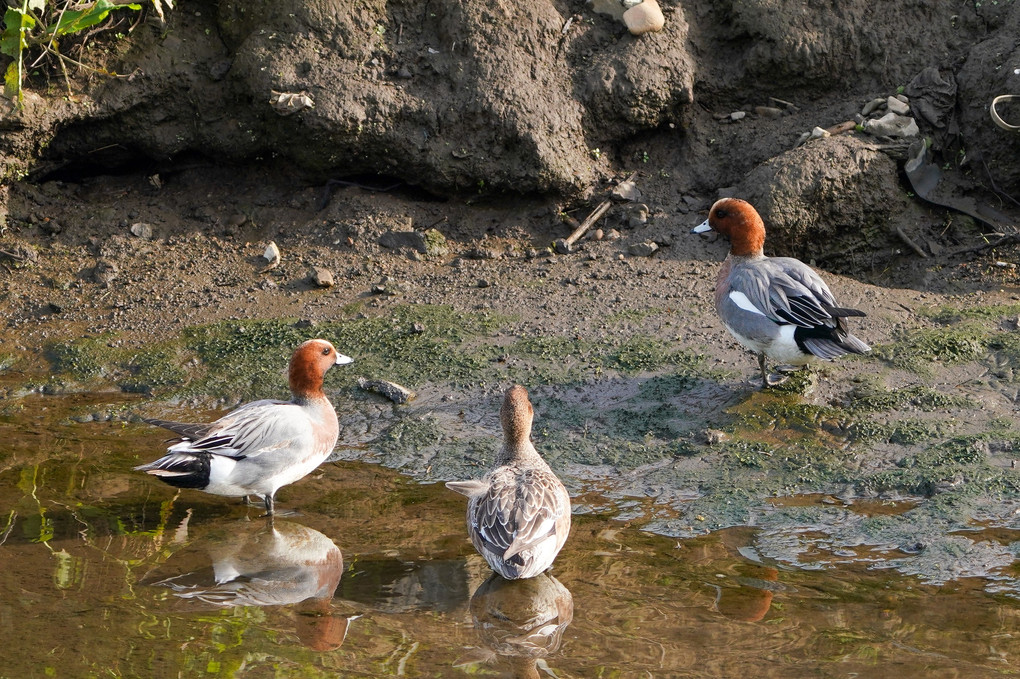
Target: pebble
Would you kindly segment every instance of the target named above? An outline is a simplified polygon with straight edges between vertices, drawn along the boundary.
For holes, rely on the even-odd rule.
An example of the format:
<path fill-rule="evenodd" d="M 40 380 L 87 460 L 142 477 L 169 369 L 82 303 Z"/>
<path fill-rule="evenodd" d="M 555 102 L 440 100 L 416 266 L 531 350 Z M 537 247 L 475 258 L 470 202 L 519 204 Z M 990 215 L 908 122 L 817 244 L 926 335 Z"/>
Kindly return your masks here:
<path fill-rule="evenodd" d="M 746 112 L 742 111 L 736 111 L 729 114 L 729 119 L 733 121 L 737 121 L 742 119 L 746 116 Z"/>
<path fill-rule="evenodd" d="M 728 434 L 720 430 L 710 429 L 706 429 L 703 433 L 706 442 L 710 445 L 717 445 L 726 442 L 730 438 Z"/>
<path fill-rule="evenodd" d="M 572 245 L 567 242 L 566 239 L 561 238 L 556 240 L 553 245 L 555 252 L 559 254 L 568 254 L 572 253 L 574 249 Z"/>
<path fill-rule="evenodd" d="M 808 141 L 831 136 L 828 131 L 820 127 L 815 127 L 812 131 L 803 133 L 799 138 L 796 147 Z"/>
<path fill-rule="evenodd" d="M 612 229 L 605 234 L 605 240 L 610 241 L 614 241 L 620 239 L 623 235 L 616 229 Z"/>
<path fill-rule="evenodd" d="M 632 202 L 640 199 L 641 195 L 634 182 L 628 180 L 621 183 L 614 187 L 611 193 L 611 197 L 617 200 L 624 201 L 628 201 Z"/>
<path fill-rule="evenodd" d="M 385 397 L 398 404 L 402 404 L 414 399 L 417 394 L 411 390 L 396 383 L 384 380 L 369 380 L 363 377 L 358 377 L 358 386 L 363 390 L 377 393 Z"/>
<path fill-rule="evenodd" d="M 410 248 L 422 254 L 426 254 L 427 250 L 427 244 L 425 234 L 415 231 L 388 231 L 380 236 L 378 243 L 382 246 L 391 249 L 395 249 Z"/>
<path fill-rule="evenodd" d="M 646 257 L 650 256 L 659 249 L 658 245 L 650 241 L 630 245 L 628 249 L 629 254 L 634 255 L 632 256 Z"/>
<path fill-rule="evenodd" d="M 757 106 L 753 108 L 757 115 L 767 118 L 776 118 L 782 116 L 783 110 L 776 107 L 766 106 Z"/>
<path fill-rule="evenodd" d="M 893 96 L 889 96 L 886 101 L 888 110 L 899 115 L 906 115 L 910 109 L 908 104 Z"/>
<path fill-rule="evenodd" d="M 486 279 L 478 279 L 476 283 L 478 288 L 486 288 L 491 287 L 492 283 Z"/>
<path fill-rule="evenodd" d="M 323 288 L 328 288 L 334 286 L 334 279 L 333 275 L 329 270 L 322 267 L 313 267 L 309 272 L 308 277 L 311 282 L 318 287 Z"/>
<path fill-rule="evenodd" d="M 281 262 L 281 255 L 278 246 L 274 241 L 270 241 L 265 250 L 262 256 L 269 263 L 270 267 L 275 267 Z"/>
<path fill-rule="evenodd" d="M 93 269 L 92 278 L 104 288 L 109 288 L 113 280 L 115 280 L 119 272 L 118 267 L 111 260 L 99 259 Z"/>
<path fill-rule="evenodd" d="M 603 229 L 599 228 L 592 233 L 592 238 L 597 241 L 602 241 L 605 237 L 605 233 Z"/>
<path fill-rule="evenodd" d="M 648 209 L 647 205 L 640 203 L 633 205 L 628 213 L 628 226 L 631 228 L 638 228 L 647 223 L 648 217 Z"/>
<path fill-rule="evenodd" d="M 632 7 L 623 13 L 622 18 L 630 33 L 634 35 L 639 35 L 649 32 L 661 31 L 665 23 L 663 14 L 656 0 L 645 0 L 640 4 Z"/>
<path fill-rule="evenodd" d="M 861 115 L 867 116 L 878 109 L 882 106 L 885 105 L 887 100 L 882 98 L 875 98 L 865 104 L 861 111 Z"/>
<path fill-rule="evenodd" d="M 153 239 L 153 230 L 150 224 L 142 222 L 138 222 L 131 225 L 129 231 L 135 236 L 147 240 Z"/>

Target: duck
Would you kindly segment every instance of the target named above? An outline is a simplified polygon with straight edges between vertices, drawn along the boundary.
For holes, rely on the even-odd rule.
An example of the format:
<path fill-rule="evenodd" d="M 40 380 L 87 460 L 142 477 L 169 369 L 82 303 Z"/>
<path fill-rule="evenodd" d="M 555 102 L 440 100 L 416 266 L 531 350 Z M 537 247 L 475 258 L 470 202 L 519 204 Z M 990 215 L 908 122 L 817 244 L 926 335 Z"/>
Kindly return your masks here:
<path fill-rule="evenodd" d="M 171 486 L 196 489 L 215 495 L 246 498 L 250 495 L 261 496 L 268 516 L 274 516 L 275 494 L 282 487 L 298 481 L 324 462 L 335 446 L 340 431 L 336 412 L 323 391 L 324 374 L 333 366 L 353 363 L 353 359 L 338 352 L 331 343 L 323 339 L 311 339 L 299 345 L 293 353 L 289 366 L 290 401 L 264 399 L 245 404 L 209 424 L 186 423 L 147 418 L 145 422 L 167 429 L 177 435 L 162 458 L 133 468 L 154 476 Z"/>
<path fill-rule="evenodd" d="M 757 354 L 764 387 L 772 386 L 786 380 L 772 378 L 765 367 L 767 358 L 779 363 L 803 366 L 819 360 L 828 361 L 846 354 L 865 354 L 871 350 L 867 344 L 850 333 L 845 318 L 866 316 L 865 312 L 839 306 L 825 281 L 809 266 L 795 258 L 766 256 L 763 252 L 765 229 L 763 220 L 751 204 L 738 198 L 723 198 L 713 204 L 706 220 L 692 229 L 692 233 L 715 231 L 729 238 L 730 250 L 717 275 L 715 294 L 716 310 L 727 330 L 740 344 Z"/>
<path fill-rule="evenodd" d="M 568 537 L 571 523 L 571 505 L 569 495 L 564 485 L 537 451 L 530 439 L 534 414 L 527 390 L 522 385 L 514 385 L 505 392 L 500 414 L 504 441 L 496 456 L 495 467 L 481 479 L 446 482 L 447 488 L 468 497 L 467 524 L 469 537 L 476 550 L 496 573 L 509 580 L 525 579 L 537 576 L 551 566 Z"/>

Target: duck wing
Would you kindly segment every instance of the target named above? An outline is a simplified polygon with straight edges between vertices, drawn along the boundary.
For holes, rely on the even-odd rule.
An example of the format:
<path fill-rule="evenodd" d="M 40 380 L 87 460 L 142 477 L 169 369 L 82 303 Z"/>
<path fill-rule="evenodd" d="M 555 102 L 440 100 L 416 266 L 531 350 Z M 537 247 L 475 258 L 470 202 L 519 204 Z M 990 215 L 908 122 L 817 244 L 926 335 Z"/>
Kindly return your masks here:
<path fill-rule="evenodd" d="M 505 468 L 492 473 L 487 493 L 477 498 L 473 519 L 479 540 L 488 550 L 507 560 L 555 535 L 557 520 L 570 511 L 569 502 L 558 478 L 550 471 L 539 469 L 513 470 Z"/>

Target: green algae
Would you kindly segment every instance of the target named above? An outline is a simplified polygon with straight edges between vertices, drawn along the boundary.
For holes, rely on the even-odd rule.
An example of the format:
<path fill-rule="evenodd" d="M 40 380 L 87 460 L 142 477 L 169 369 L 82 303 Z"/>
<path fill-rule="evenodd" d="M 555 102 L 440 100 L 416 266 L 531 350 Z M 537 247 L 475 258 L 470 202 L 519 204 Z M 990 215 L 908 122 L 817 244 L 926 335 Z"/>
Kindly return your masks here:
<path fill-rule="evenodd" d="M 969 396 L 947 393 L 921 384 L 895 389 L 888 389 L 875 378 L 862 377 L 855 380 L 856 384 L 848 394 L 846 406 L 849 411 L 856 413 L 865 413 L 898 410 L 910 405 L 925 412 L 947 409 L 969 409 L 976 408 L 978 404 Z"/>
<path fill-rule="evenodd" d="M 432 382 L 464 387 L 503 379 L 526 383 L 570 384 L 609 372 L 628 374 L 653 371 L 672 364 L 691 377 L 711 375 L 702 368 L 703 357 L 688 351 L 672 349 L 668 343 L 648 336 L 634 335 L 617 340 L 586 341 L 575 337 L 527 337 L 501 348 L 492 338 L 510 319 L 500 314 L 459 312 L 443 305 L 405 305 L 394 308 L 387 316 L 366 316 L 355 307 L 348 309 L 356 317 L 310 326 L 287 319 L 230 321 L 186 329 L 179 337 L 148 344 L 144 351 L 121 347 L 108 335 L 79 339 L 52 345 L 48 352 L 56 382 L 71 380 L 93 386 L 113 382 L 126 391 L 172 396 L 209 396 L 242 400 L 258 397 L 286 395 L 285 368 L 291 351 L 300 341 L 323 336 L 356 360 L 352 367 L 330 375 L 327 383 L 335 388 L 351 388 L 358 376 L 395 381 L 415 389 Z"/>
<path fill-rule="evenodd" d="M 987 331 L 978 324 L 965 324 L 959 326 L 905 330 L 900 330 L 894 333 L 894 342 L 873 347 L 873 354 L 893 367 L 907 370 L 921 375 L 930 376 L 933 372 L 933 366 L 939 364 L 953 364 L 977 360 L 986 354 L 985 342 Z"/>
<path fill-rule="evenodd" d="M 927 307 L 920 309 L 918 313 L 938 323 L 947 324 L 954 324 L 964 320 L 998 320 L 1004 317 L 1020 315 L 1020 304 L 1004 304 L 1002 305 L 982 305 L 963 307 L 958 307 L 945 305 L 937 307 Z"/>

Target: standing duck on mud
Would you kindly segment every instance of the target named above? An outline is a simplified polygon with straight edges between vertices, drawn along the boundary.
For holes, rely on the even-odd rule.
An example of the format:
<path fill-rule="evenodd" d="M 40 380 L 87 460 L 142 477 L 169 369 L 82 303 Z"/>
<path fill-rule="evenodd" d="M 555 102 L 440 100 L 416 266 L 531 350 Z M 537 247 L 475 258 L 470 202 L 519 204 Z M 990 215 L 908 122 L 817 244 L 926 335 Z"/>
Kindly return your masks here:
<path fill-rule="evenodd" d="M 278 489 L 301 479 L 325 461 L 335 446 L 339 432 L 338 420 L 334 409 L 322 389 L 324 375 L 332 366 L 350 364 L 354 359 L 338 353 L 331 343 L 320 338 L 303 342 L 295 351 L 289 364 L 289 381 L 292 397 L 291 401 L 261 400 L 243 405 L 210 424 L 193 424 L 150 419 L 144 421 L 168 429 L 178 435 L 164 456 L 154 462 L 136 467 L 175 487 L 193 488 L 217 495 L 239 497 L 254 494 L 263 498 L 268 516 L 274 515 L 274 496 Z"/>
<path fill-rule="evenodd" d="M 505 441 L 497 455 L 495 468 L 480 480 L 446 482 L 447 487 L 468 497 L 467 522 L 469 536 L 476 549 L 499 575 L 510 580 L 534 577 L 549 568 L 568 537 L 571 523 L 570 499 L 565 487 L 538 453 L 530 439 L 534 412 L 525 387 L 516 385 L 506 391 L 500 415 Z"/>
<path fill-rule="evenodd" d="M 849 332 L 844 318 L 865 315 L 862 311 L 839 307 L 827 285 L 815 271 L 797 259 L 785 257 L 768 257 L 763 254 L 765 230 L 761 217 L 748 202 L 734 198 L 724 198 L 714 203 L 706 220 L 691 231 L 696 234 L 714 230 L 730 238 L 731 248 L 718 274 L 715 292 L 716 309 L 727 330 L 744 346 L 757 354 L 764 387 L 784 381 L 770 377 L 766 369 L 766 357 L 781 363 L 805 365 L 818 359 L 829 360 L 848 353 L 861 354 L 870 351 L 870 347 Z"/>

